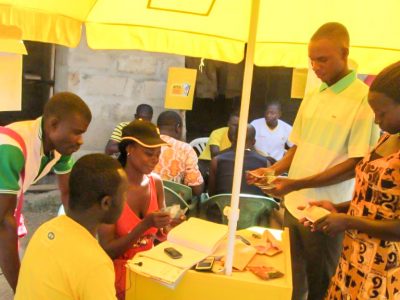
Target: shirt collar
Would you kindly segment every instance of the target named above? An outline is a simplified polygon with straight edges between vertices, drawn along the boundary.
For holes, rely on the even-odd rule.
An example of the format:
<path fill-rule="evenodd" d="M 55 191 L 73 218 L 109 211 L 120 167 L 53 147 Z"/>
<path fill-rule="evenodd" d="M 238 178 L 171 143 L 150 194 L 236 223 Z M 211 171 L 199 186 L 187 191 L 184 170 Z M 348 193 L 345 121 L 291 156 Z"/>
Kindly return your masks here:
<path fill-rule="evenodd" d="M 39 124 L 38 137 L 41 144 L 40 151 L 40 153 L 41 157 L 46 156 L 50 159 L 53 159 L 55 154 L 54 152 L 55 152 L 54 150 L 50 152 L 48 156 L 44 153 L 43 137 L 44 127 L 44 122 L 42 117 L 37 118 L 37 120 Z"/>
<path fill-rule="evenodd" d="M 327 88 L 331 89 L 334 93 L 338 94 L 347 88 L 356 78 L 356 73 L 353 69 L 352 71 L 334 84 L 330 86 L 328 86 L 324 81 L 321 85 L 319 91 L 321 92 L 327 89 Z"/>
<path fill-rule="evenodd" d="M 44 156 L 43 136 L 43 128 L 44 124 L 43 119 L 44 118 L 40 117 L 35 120 L 38 122 L 38 136 L 37 136 L 39 140 L 41 145 L 40 150 L 40 155 L 43 156 Z"/>
<path fill-rule="evenodd" d="M 38 118 L 37 119 L 38 124 L 39 122 L 38 138 L 42 141 L 43 129 L 44 124 L 43 123 L 43 119 L 44 118 L 40 117 Z"/>

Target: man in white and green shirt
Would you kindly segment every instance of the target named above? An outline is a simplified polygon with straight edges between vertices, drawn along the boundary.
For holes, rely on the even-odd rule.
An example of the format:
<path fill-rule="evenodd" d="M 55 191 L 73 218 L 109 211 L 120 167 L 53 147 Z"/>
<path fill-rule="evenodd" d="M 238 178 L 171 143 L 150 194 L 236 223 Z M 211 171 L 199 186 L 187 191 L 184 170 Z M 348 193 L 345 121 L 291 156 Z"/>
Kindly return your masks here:
<path fill-rule="evenodd" d="M 284 199 L 286 208 L 284 222 L 290 231 L 293 283 L 293 292 L 292 299 L 323 299 L 331 277 L 335 272 L 342 245 L 342 236 L 331 237 L 320 232 L 312 232 L 297 220 L 304 216 L 303 211 L 298 208 L 314 200 L 327 200 L 338 203 L 350 200 L 354 184 L 354 168 L 363 156 L 368 153 L 379 137 L 379 129 L 374 123 L 373 113 L 367 102 L 368 87 L 356 78 L 355 72 L 348 69 L 349 36 L 345 27 L 338 23 L 327 23 L 320 27 L 310 40 L 308 52 L 313 70 L 323 82 L 320 88 L 305 96 L 298 113 L 289 139 L 294 145 L 281 160 L 270 168 L 278 175 L 289 170 L 289 178 L 278 178 L 274 182 L 275 188 L 266 192 L 276 196 L 286 195 Z"/>
<path fill-rule="evenodd" d="M 69 173 L 73 164 L 71 155 L 79 149 L 83 142 L 82 136 L 86 131 L 91 119 L 91 112 L 82 99 L 71 93 L 65 92 L 54 95 L 45 106 L 43 116 L 35 120 L 18 122 L 5 126 L 22 139 L 26 149 L 26 157 L 24 154 L 20 143 L 10 136 L 4 133 L 0 134 L 0 261 L 0 266 L 11 287 L 15 290 L 17 282 L 20 262 L 19 263 L 17 240 L 18 221 L 14 216 L 14 212 L 17 206 L 19 196 L 27 190 L 29 186 L 53 170 L 58 175 L 58 179 L 62 202 L 66 206 L 68 199 L 68 185 Z M 21 178 L 21 170 L 25 171 L 24 181 Z"/>

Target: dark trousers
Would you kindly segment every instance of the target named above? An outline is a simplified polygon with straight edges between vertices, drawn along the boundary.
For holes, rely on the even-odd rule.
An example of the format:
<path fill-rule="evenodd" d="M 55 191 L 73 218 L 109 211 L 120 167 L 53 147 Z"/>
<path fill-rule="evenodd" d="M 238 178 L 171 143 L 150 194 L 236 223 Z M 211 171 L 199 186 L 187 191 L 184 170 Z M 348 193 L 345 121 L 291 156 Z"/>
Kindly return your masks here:
<path fill-rule="evenodd" d="M 199 161 L 198 159 L 198 164 L 199 170 L 204 180 L 204 190 L 207 191 L 208 183 L 209 172 L 211 160 L 204 160 L 200 159 Z"/>
<path fill-rule="evenodd" d="M 311 232 L 309 228 L 305 227 L 285 209 L 284 222 L 284 226 L 289 228 L 290 236 L 290 243 L 292 264 L 293 284 L 293 289 L 292 300 L 320 300 L 324 298 L 326 292 L 331 278 L 335 273 L 342 247 L 343 234 L 339 235 L 335 237 L 331 237 L 320 232 Z"/>

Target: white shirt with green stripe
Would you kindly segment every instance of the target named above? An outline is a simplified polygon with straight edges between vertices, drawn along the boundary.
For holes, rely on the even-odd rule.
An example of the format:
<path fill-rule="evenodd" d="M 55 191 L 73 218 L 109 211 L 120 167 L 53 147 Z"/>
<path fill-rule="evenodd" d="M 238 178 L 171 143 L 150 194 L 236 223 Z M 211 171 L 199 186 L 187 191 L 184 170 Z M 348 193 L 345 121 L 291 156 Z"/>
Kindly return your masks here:
<path fill-rule="evenodd" d="M 43 150 L 42 135 L 42 117 L 35 120 L 12 123 L 6 127 L 10 128 L 19 134 L 25 142 L 27 153 L 27 159 L 26 163 L 20 145 L 13 139 L 0 133 L 0 194 L 18 194 L 22 191 L 24 192 L 34 183 L 46 175 L 53 169 L 56 174 L 63 174 L 71 172 L 73 164 L 72 156 L 64 156 L 54 150 L 49 157 L 45 155 Z M 20 173 L 25 164 L 25 178 L 23 187 L 21 190 L 21 182 Z"/>
<path fill-rule="evenodd" d="M 302 178 L 320 173 L 333 166 L 345 161 L 350 158 L 363 157 L 376 143 L 379 137 L 379 129 L 374 123 L 373 113 L 368 104 L 367 98 L 368 86 L 356 78 L 356 73 L 353 71 L 330 87 L 325 84 L 304 97 L 299 110 L 289 139 L 294 144 L 298 146 L 289 171 L 289 178 L 295 179 Z M 306 205 L 311 200 L 329 200 L 335 203 L 351 200 L 354 184 L 354 178 L 340 183 L 324 187 L 304 189 L 290 193 L 285 197 L 285 206 L 294 217 L 302 217 L 301 211 L 296 210 L 298 206 Z"/>

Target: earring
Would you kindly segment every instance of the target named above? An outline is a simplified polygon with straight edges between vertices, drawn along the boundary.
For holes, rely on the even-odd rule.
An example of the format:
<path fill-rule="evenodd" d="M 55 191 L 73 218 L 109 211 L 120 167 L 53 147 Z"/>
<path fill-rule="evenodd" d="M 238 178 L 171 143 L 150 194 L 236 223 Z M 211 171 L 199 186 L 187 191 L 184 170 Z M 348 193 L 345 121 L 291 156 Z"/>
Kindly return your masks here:
<path fill-rule="evenodd" d="M 127 156 L 130 156 L 130 152 L 129 153 L 128 151 Z"/>

